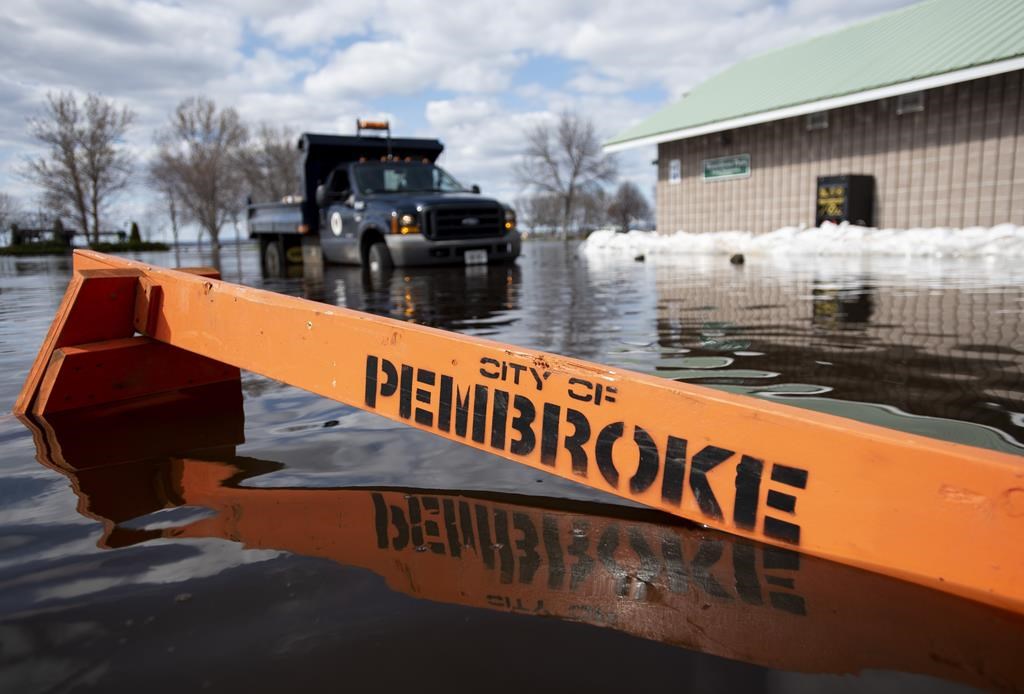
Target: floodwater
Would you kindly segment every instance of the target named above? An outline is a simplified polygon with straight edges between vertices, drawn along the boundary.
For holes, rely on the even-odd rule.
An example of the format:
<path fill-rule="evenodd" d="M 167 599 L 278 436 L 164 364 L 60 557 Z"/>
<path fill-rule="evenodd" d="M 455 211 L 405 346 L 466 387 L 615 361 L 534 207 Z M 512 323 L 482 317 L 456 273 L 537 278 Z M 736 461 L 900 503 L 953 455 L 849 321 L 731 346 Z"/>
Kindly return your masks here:
<path fill-rule="evenodd" d="M 9 415 L 0 420 L 0 692 L 301 690 L 447 691 L 938 692 L 1024 689 L 1024 618 L 909 584 L 716 533 L 252 374 L 243 374 L 242 394 L 219 386 L 152 405 L 144 417 L 130 409 L 27 426 Z M 372 278 L 353 268 L 328 268 L 321 278 L 262 279 L 254 249 L 225 249 L 220 258 L 224 279 L 397 318 L 770 399 L 918 433 L 1024 455 L 1024 269 L 999 260 L 756 259 L 736 268 L 720 257 L 656 259 L 586 256 L 557 243 L 529 242 L 516 266 L 397 271 L 388 278 Z M 70 276 L 67 258 L 0 259 L 0 410 L 9 411 Z M 179 258 L 184 266 L 209 262 L 191 248 Z M 144 254 L 154 264 L 175 265 L 174 253 Z"/>

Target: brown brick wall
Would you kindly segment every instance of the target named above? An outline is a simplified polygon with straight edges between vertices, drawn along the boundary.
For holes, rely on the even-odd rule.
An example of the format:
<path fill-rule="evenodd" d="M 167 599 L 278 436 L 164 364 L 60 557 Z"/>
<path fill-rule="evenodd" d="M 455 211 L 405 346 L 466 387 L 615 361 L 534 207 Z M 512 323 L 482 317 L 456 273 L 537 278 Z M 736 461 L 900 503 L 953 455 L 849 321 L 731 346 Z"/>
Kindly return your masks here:
<path fill-rule="evenodd" d="M 782 226 L 814 223 L 816 177 L 825 175 L 866 174 L 875 176 L 875 225 L 889 227 L 991 225 L 1004 222 L 1024 223 L 1024 70 L 925 91 L 923 112 L 897 115 L 895 98 L 830 110 L 828 129 L 807 131 L 805 115 L 730 131 L 731 144 L 725 146 L 719 133 L 661 144 L 658 149 L 657 225 L 660 232 L 742 230 L 766 232 Z M 751 156 L 750 178 L 703 182 L 702 160 L 745 153 Z M 681 160 L 682 182 L 668 183 L 669 161 Z"/>

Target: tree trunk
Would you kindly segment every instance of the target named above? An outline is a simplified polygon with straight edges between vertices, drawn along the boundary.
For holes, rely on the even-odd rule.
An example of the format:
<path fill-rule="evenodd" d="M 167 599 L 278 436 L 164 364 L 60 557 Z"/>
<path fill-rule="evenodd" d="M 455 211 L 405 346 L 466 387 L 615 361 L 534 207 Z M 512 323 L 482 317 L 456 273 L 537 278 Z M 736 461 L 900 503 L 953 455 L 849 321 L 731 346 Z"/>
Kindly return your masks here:
<path fill-rule="evenodd" d="M 179 229 L 178 228 L 176 205 L 174 198 L 171 196 L 168 201 L 169 207 L 169 214 L 171 223 L 171 227 L 174 246 L 177 248 L 178 244 Z"/>
<path fill-rule="evenodd" d="M 85 238 L 87 242 L 90 237 L 89 231 L 88 214 L 84 209 L 80 209 L 78 216 L 78 223 L 84 238 Z"/>
<path fill-rule="evenodd" d="M 212 242 L 210 248 L 211 253 L 210 260 L 211 265 L 219 271 L 221 270 L 221 265 L 220 248 L 218 242 Z"/>
<path fill-rule="evenodd" d="M 173 243 L 175 254 L 175 261 L 176 267 L 181 267 L 179 239 L 179 231 L 178 227 L 176 203 L 173 194 L 168 194 L 169 213 L 171 224 Z"/>
<path fill-rule="evenodd" d="M 242 270 L 241 247 L 240 241 L 241 239 L 238 216 L 238 212 L 232 214 L 232 221 L 235 233 L 235 250 L 238 278 L 238 282 L 242 282 Z"/>
<path fill-rule="evenodd" d="M 93 227 L 93 235 L 94 243 L 99 243 L 100 237 L 100 226 L 98 212 L 98 200 L 95 189 L 91 198 L 91 212 Z"/>
<path fill-rule="evenodd" d="M 563 241 L 568 242 L 569 238 L 569 229 L 571 221 L 571 216 L 574 196 L 571 190 L 566 196 L 563 209 L 562 232 Z"/>
<path fill-rule="evenodd" d="M 82 175 L 76 164 L 74 146 L 66 144 L 61 146 L 64 151 L 63 162 L 66 168 L 74 194 L 74 206 L 77 213 L 80 231 L 87 242 L 89 238 L 89 218 L 85 195 L 82 182 Z"/>
<path fill-rule="evenodd" d="M 220 253 L 219 234 L 220 229 L 215 225 L 207 225 L 205 230 L 210 235 L 211 265 L 219 270 L 221 269 Z"/>

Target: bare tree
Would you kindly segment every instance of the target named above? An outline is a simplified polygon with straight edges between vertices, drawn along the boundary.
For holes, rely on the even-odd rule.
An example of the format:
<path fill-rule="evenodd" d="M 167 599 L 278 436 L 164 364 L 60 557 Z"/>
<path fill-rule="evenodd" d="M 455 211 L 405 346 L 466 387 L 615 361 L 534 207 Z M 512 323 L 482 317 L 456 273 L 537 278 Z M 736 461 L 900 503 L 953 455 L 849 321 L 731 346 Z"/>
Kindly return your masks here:
<path fill-rule="evenodd" d="M 625 181 L 620 184 L 607 208 L 607 215 L 621 231 L 626 232 L 630 230 L 630 226 L 634 220 L 645 221 L 649 219 L 651 212 L 650 205 L 639 188 L 632 181 Z"/>
<path fill-rule="evenodd" d="M 73 218 L 84 233 L 91 234 L 94 242 L 98 242 L 101 221 L 106 205 L 114 194 L 124 189 L 129 183 L 133 160 L 123 143 L 124 137 L 135 117 L 132 111 L 94 94 L 88 94 L 82 104 L 71 92 L 49 93 L 44 111 L 29 121 L 29 133 L 48 149 L 45 155 L 26 162 L 21 174 L 42 189 L 45 206 Z"/>
<path fill-rule="evenodd" d="M 591 190 L 614 179 L 616 172 L 615 159 L 604 155 L 593 124 L 590 120 L 575 113 L 564 110 L 554 124 L 547 122 L 539 123 L 525 132 L 526 148 L 515 172 L 519 181 L 523 186 L 536 192 L 554 196 L 561 202 L 561 226 L 563 235 L 567 238 L 582 191 Z"/>
<path fill-rule="evenodd" d="M 290 195 L 298 195 L 302 193 L 300 171 L 301 160 L 296 138 L 293 132 L 286 127 L 278 128 L 263 122 L 259 127 L 252 141 L 243 152 L 241 163 L 251 197 L 258 202 L 277 202 Z"/>
<path fill-rule="evenodd" d="M 148 182 L 150 187 L 159 194 L 161 215 L 166 214 L 169 221 L 174 246 L 178 246 L 180 225 L 190 221 L 178 197 L 178 193 L 173 181 L 166 162 L 159 155 L 150 162 L 148 172 Z"/>
<path fill-rule="evenodd" d="M 159 224 L 162 238 L 167 227 L 157 221 L 162 218 L 168 221 L 176 260 L 176 266 L 180 266 L 180 251 L 179 238 L 181 226 L 190 221 L 178 198 L 173 186 L 169 185 L 160 176 L 159 162 L 155 160 L 149 166 L 149 185 L 158 194 L 148 209 L 150 222 L 146 226 L 148 230 Z M 148 235 L 146 241 L 153 240 Z"/>
<path fill-rule="evenodd" d="M 175 248 L 179 246 L 179 219 L 180 221 L 179 204 L 173 189 L 168 189 L 164 191 L 167 204 L 168 214 L 171 226 L 172 237 Z"/>
<path fill-rule="evenodd" d="M 192 97 L 181 102 L 172 115 L 168 127 L 157 135 L 158 152 L 150 169 L 150 180 L 159 181 L 158 188 L 165 192 L 172 215 L 181 214 L 194 221 L 210 236 L 213 247 L 216 252 L 220 230 L 243 205 L 244 176 L 240 162 L 248 136 L 246 128 L 233 108 L 218 110 L 214 101 L 204 97 Z"/>
<path fill-rule="evenodd" d="M 577 214 L 577 226 L 580 230 L 588 232 L 601 227 L 607 223 L 608 217 L 609 195 L 603 188 L 596 187 L 591 190 L 586 190 L 581 193 L 579 207 Z"/>
<path fill-rule="evenodd" d="M 533 231 L 540 229 L 548 231 L 559 228 L 561 220 L 561 205 L 559 200 L 551 194 L 540 193 L 522 197 L 516 200 L 516 207 L 518 223 L 524 228 Z"/>

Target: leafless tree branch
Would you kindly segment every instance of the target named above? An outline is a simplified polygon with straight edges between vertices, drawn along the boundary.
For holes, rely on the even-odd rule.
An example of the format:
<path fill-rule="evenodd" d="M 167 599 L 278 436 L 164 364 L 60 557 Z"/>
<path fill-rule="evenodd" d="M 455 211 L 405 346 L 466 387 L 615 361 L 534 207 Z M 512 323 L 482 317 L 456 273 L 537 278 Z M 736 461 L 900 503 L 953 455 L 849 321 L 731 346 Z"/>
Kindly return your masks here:
<path fill-rule="evenodd" d="M 300 172 L 301 160 L 296 137 L 292 131 L 286 127 L 278 128 L 263 122 L 258 128 L 252 140 L 242 152 L 240 163 L 252 198 L 257 202 L 277 202 L 290 195 L 298 195 L 302 193 Z"/>
<path fill-rule="evenodd" d="M 243 192 L 247 184 L 242 163 L 249 132 L 233 108 L 218 110 L 214 101 L 204 97 L 192 97 L 182 101 L 172 115 L 168 126 L 157 135 L 158 152 L 150 167 L 150 182 L 168 198 L 170 211 L 175 215 L 181 214 L 194 221 L 210 236 L 213 246 L 217 249 L 220 230 L 244 205 Z"/>
<path fill-rule="evenodd" d="M 94 242 L 99 240 L 98 234 L 106 205 L 114 195 L 129 184 L 133 163 L 132 157 L 123 145 L 124 137 L 135 117 L 132 111 L 94 94 L 87 95 L 82 104 L 71 92 L 49 93 L 43 113 L 29 120 L 29 133 L 48 149 L 44 156 L 27 160 L 21 171 L 22 176 L 42 188 L 45 204 L 58 214 L 71 216 L 84 233 L 91 234 Z"/>
<path fill-rule="evenodd" d="M 624 181 L 617 189 L 607 209 L 608 215 L 616 226 L 623 232 L 629 231 L 631 223 L 635 220 L 646 221 L 650 216 L 651 212 L 649 203 L 639 188 L 632 181 Z"/>
<path fill-rule="evenodd" d="M 575 113 L 565 111 L 559 114 L 556 124 L 540 123 L 530 128 L 524 133 L 525 147 L 522 158 L 515 168 L 515 174 L 521 185 L 539 195 L 553 196 L 559 200 L 561 208 L 561 227 L 563 235 L 567 237 L 583 194 L 615 179 L 617 169 L 615 159 L 604 155 L 592 121 Z"/>

